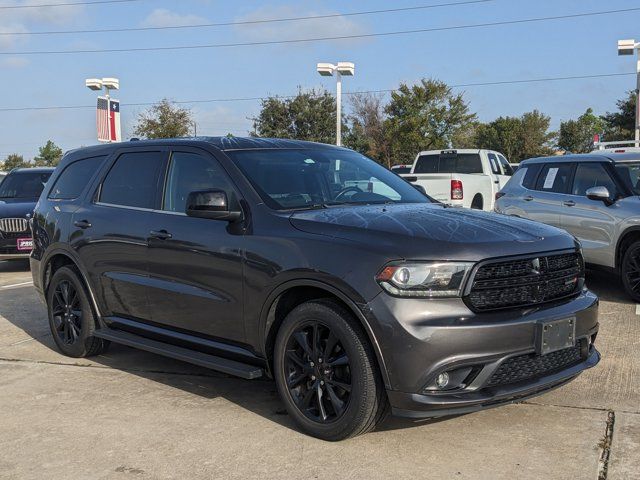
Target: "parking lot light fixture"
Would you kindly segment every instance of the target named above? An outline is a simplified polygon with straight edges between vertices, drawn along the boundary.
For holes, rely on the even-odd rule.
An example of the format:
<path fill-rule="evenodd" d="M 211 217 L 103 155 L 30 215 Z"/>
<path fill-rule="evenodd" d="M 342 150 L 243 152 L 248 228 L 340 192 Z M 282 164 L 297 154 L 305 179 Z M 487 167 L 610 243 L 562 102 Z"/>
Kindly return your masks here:
<path fill-rule="evenodd" d="M 355 73 L 355 64 L 351 62 L 338 62 L 337 64 L 327 63 L 317 63 L 317 72 L 322 76 L 336 76 L 336 106 L 337 110 L 336 129 L 336 145 L 341 146 L 341 107 L 342 85 L 342 76 L 353 76 Z"/>
<path fill-rule="evenodd" d="M 101 91 L 104 87 L 106 97 L 109 98 L 110 96 L 110 90 L 119 90 L 119 78 L 108 77 L 100 79 L 96 78 L 90 78 L 85 80 L 85 86 L 91 90 L 96 91 Z"/>
<path fill-rule="evenodd" d="M 636 83 L 636 106 L 635 135 L 634 139 L 636 147 L 640 147 L 640 43 L 635 43 L 637 42 L 633 39 L 618 40 L 618 55 L 623 56 L 637 54 L 636 65 L 636 72 L 637 76 Z"/>

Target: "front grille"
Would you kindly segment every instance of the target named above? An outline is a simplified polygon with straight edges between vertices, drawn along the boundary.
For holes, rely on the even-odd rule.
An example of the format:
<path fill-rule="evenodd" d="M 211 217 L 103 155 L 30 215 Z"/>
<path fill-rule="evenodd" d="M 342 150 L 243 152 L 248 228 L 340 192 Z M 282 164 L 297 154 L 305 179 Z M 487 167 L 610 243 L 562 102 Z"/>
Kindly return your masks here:
<path fill-rule="evenodd" d="M 581 256 L 577 251 L 571 253 L 531 257 L 523 259 L 487 263 L 479 267 L 473 278 L 470 292 L 466 297 L 469 306 L 476 311 L 484 311 L 535 305 L 563 298 L 575 294 L 581 286 L 583 274 L 583 262 Z"/>
<path fill-rule="evenodd" d="M 27 219 L 23 218 L 4 218 L 0 220 L 0 231 L 4 233 L 22 233 L 28 231 L 28 223 Z"/>
<path fill-rule="evenodd" d="M 575 346 L 544 355 L 529 354 L 513 357 L 506 360 L 500 365 L 491 377 L 485 387 L 492 387 L 510 384 L 522 381 L 536 379 L 562 370 L 582 362 L 581 349 L 579 344 Z"/>

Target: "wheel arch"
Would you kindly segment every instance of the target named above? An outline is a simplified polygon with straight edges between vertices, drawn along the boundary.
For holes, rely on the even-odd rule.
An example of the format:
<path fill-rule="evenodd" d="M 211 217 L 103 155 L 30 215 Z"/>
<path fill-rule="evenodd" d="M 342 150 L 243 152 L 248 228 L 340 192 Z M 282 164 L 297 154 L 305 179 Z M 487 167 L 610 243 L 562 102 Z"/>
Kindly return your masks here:
<path fill-rule="evenodd" d="M 617 243 L 616 247 L 615 256 L 615 263 L 614 267 L 618 270 L 620 270 L 622 266 L 622 260 L 627 248 L 635 241 L 640 240 L 640 226 L 636 226 L 627 228 L 620 236 Z"/>
<path fill-rule="evenodd" d="M 275 289 L 268 297 L 263 308 L 260 322 L 261 342 L 269 370 L 273 372 L 273 353 L 275 345 L 275 339 L 280 326 L 287 314 L 297 306 L 312 299 L 327 298 L 335 300 L 350 312 L 358 322 L 365 332 L 374 350 L 378 367 L 386 388 L 390 388 L 390 381 L 379 343 L 368 320 L 356 302 L 342 291 L 334 286 L 318 280 L 304 279 L 306 280 L 295 280 L 286 282 Z"/>
<path fill-rule="evenodd" d="M 479 200 L 479 208 L 481 211 L 484 207 L 484 198 L 482 194 L 483 193 L 476 193 L 473 198 L 471 204 L 472 209 L 473 207 L 473 205 L 476 204 L 476 200 Z"/>

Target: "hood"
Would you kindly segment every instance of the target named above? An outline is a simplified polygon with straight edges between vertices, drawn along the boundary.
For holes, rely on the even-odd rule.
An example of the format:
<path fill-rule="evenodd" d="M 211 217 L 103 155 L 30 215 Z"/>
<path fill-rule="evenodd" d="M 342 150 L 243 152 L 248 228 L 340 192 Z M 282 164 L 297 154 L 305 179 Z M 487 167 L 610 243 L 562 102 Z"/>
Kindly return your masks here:
<path fill-rule="evenodd" d="M 0 218 L 23 218 L 29 215 L 33 214 L 37 200 L 38 199 L 28 199 L 20 198 L 18 199 L 0 199 Z"/>
<path fill-rule="evenodd" d="M 576 243 L 572 236 L 557 228 L 515 217 L 461 208 L 448 208 L 438 204 L 404 204 L 390 205 L 330 207 L 326 209 L 296 212 L 289 218 L 295 228 L 310 233 L 321 234 L 364 243 L 371 246 L 395 250 L 397 258 L 428 258 L 478 260 L 484 258 L 524 254 L 571 248 L 575 248 Z"/>

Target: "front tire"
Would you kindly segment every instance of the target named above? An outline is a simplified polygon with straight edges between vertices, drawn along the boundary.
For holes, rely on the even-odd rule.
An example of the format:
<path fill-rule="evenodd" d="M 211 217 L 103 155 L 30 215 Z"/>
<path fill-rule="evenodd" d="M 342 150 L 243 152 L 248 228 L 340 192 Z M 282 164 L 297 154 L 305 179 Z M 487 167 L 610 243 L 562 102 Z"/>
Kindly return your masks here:
<path fill-rule="evenodd" d="M 73 268 L 63 267 L 56 271 L 51 280 L 47 293 L 47 307 L 50 327 L 55 343 L 63 354 L 76 358 L 93 356 L 105 352 L 110 342 L 92 336 L 95 329 L 96 319 L 83 283 L 79 276 Z"/>
<path fill-rule="evenodd" d="M 635 302 L 640 302 L 640 241 L 636 241 L 627 248 L 623 257 L 621 267 L 621 279 L 626 292 Z"/>
<path fill-rule="evenodd" d="M 373 429 L 385 415 L 388 403 L 372 349 L 367 337 L 348 311 L 332 300 L 316 300 L 299 305 L 286 317 L 277 334 L 274 356 L 274 372 L 278 390 L 289 414 L 297 425 L 308 434 L 324 440 L 337 441 L 365 433 Z"/>

